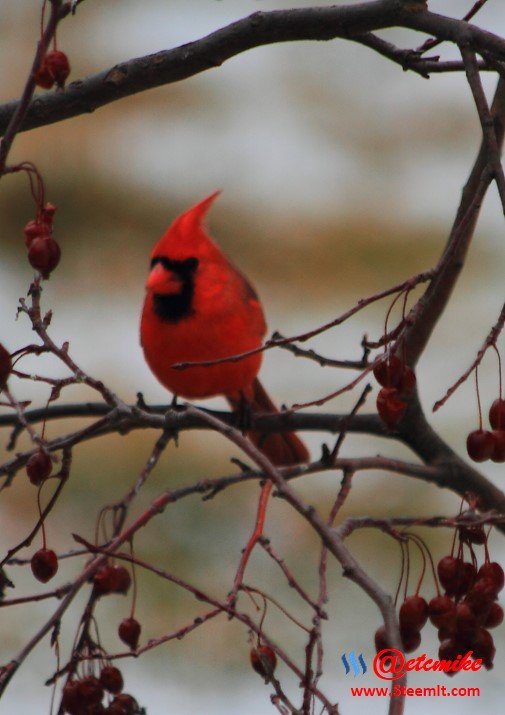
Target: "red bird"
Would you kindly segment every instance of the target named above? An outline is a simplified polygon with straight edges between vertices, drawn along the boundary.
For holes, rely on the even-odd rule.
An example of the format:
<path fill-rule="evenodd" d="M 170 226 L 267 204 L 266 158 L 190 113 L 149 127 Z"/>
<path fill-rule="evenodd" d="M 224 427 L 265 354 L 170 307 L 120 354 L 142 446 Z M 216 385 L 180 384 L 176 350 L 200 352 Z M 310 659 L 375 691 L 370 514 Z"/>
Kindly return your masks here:
<path fill-rule="evenodd" d="M 143 308 L 140 330 L 141 343 L 147 363 L 158 380 L 175 395 L 191 399 L 224 395 L 235 411 L 246 401 L 254 412 L 273 412 L 277 409 L 257 378 L 262 359 L 260 352 L 236 362 L 224 362 L 213 365 L 191 367 L 181 370 L 173 367 L 175 363 L 210 361 L 232 356 L 261 347 L 266 330 L 262 306 L 254 289 L 247 280 L 230 262 L 203 229 L 202 222 L 210 206 L 220 192 L 215 192 L 175 219 L 155 246 L 151 255 L 151 270 L 146 283 L 146 296 Z M 249 436 L 276 465 L 288 465 L 308 461 L 309 457 L 306 447 L 294 433 L 280 433 L 268 435 L 250 432 Z"/>

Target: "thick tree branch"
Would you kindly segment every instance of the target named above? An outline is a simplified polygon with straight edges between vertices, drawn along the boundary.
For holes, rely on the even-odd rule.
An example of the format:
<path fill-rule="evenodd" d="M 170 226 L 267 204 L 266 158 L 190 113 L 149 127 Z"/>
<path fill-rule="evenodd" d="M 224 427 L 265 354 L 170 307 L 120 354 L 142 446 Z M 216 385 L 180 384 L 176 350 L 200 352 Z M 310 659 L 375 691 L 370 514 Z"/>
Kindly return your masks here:
<path fill-rule="evenodd" d="M 393 50 L 379 39 L 374 40 L 366 33 L 394 26 L 409 28 L 460 44 L 470 43 L 476 51 L 488 53 L 494 61 L 505 60 L 505 39 L 460 20 L 446 17 L 424 10 L 425 3 L 409 0 L 375 0 L 354 5 L 292 9 L 257 13 L 235 22 L 200 39 L 169 50 L 127 61 L 94 75 L 72 83 L 62 92 L 50 92 L 37 97 L 31 104 L 21 127 L 24 131 L 88 113 L 119 99 L 153 88 L 179 81 L 221 65 L 228 59 L 256 47 L 283 42 L 329 40 L 338 38 L 358 41 L 368 45 L 405 67 L 425 72 L 433 71 L 433 60 L 409 61 L 404 50 Z M 4 132 L 19 103 L 12 101 L 0 106 L 0 133 Z"/>

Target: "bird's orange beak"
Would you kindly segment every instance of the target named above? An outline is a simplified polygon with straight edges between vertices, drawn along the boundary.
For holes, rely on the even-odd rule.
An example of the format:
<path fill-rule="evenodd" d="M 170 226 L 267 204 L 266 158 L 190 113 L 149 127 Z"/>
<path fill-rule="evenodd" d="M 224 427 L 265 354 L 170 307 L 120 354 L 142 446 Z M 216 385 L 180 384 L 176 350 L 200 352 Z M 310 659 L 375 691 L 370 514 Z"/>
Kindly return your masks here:
<path fill-rule="evenodd" d="M 150 272 L 146 282 L 146 290 L 154 293 L 167 295 L 179 293 L 181 291 L 182 283 L 181 279 L 173 272 L 166 268 L 161 263 L 157 263 Z"/>

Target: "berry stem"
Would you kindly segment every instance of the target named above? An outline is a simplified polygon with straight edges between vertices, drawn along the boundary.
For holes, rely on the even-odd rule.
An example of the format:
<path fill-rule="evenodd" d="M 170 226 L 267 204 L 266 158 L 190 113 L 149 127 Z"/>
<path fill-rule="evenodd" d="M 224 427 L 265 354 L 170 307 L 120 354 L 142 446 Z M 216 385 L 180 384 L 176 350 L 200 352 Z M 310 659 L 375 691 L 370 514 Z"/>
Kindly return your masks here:
<path fill-rule="evenodd" d="M 41 528 L 42 536 L 43 548 L 46 549 L 46 534 L 44 520 L 42 514 L 42 510 L 40 497 L 41 495 L 42 483 L 37 491 L 37 503 L 38 509 Z"/>
<path fill-rule="evenodd" d="M 480 394 L 478 376 L 478 365 L 475 368 L 475 376 L 476 390 L 478 410 L 479 420 L 479 430 L 482 431 L 483 424 L 482 417 L 482 412 Z"/>
<path fill-rule="evenodd" d="M 503 400 L 502 379 L 502 369 L 501 356 L 496 344 L 493 344 L 492 346 L 496 353 L 498 361 L 499 384 L 499 398 Z"/>
<path fill-rule="evenodd" d="M 409 534 L 409 539 L 413 541 L 416 545 L 421 553 L 423 563 L 421 572 L 416 589 L 415 595 L 418 596 L 426 571 L 427 563 L 425 550 L 429 552 L 427 547 L 423 540 L 418 535 L 414 534 Z M 432 559 L 431 562 L 434 574 L 434 567 Z M 431 554 L 430 557 L 431 560 Z"/>
<path fill-rule="evenodd" d="M 132 576 L 133 589 L 132 590 L 132 602 L 131 607 L 130 618 L 133 618 L 134 616 L 136 606 L 137 594 L 137 585 L 135 564 L 134 562 L 133 543 L 131 539 L 129 543 L 130 550 L 130 554 L 132 558 L 131 562 Z"/>

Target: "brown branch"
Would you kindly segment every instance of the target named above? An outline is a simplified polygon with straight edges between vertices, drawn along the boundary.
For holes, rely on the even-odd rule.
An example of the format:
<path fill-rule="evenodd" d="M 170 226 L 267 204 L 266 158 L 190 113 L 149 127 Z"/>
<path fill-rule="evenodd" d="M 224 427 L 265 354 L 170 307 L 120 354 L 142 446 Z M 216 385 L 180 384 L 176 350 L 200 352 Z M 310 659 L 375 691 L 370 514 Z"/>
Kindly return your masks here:
<path fill-rule="evenodd" d="M 487 142 L 483 140 L 477 158 L 463 191 L 461 200 L 448 241 L 436 270 L 436 274 L 421 298 L 412 309 L 402 338 L 404 342 L 408 365 L 415 365 L 425 348 L 431 335 L 447 304 L 461 272 L 477 221 L 481 205 L 488 187 L 493 177 L 488 160 L 489 156 Z M 499 79 L 491 111 L 494 124 L 497 145 L 501 148 L 505 130 L 505 80 Z"/>
<path fill-rule="evenodd" d="M 441 407 L 442 407 L 449 398 L 480 364 L 487 350 L 492 346 L 496 346 L 496 342 L 505 324 L 505 303 L 501 310 L 498 320 L 491 330 L 478 352 L 476 357 L 470 366 L 448 390 L 445 395 L 434 404 L 433 408 L 433 412 L 437 411 Z"/>
<path fill-rule="evenodd" d="M 498 36 L 463 21 L 420 10 L 420 4 L 406 0 L 375 0 L 352 5 L 305 8 L 254 13 L 200 39 L 169 50 L 124 62 L 97 74 L 72 83 L 62 92 L 50 92 L 35 98 L 30 105 L 20 129 L 24 131 L 91 112 L 116 100 L 156 87 L 180 81 L 223 64 L 228 59 L 253 48 L 271 44 L 304 40 L 329 41 L 337 38 L 360 41 L 366 33 L 394 26 L 409 28 L 460 44 L 469 40 L 477 51 L 488 52 L 496 60 L 505 60 L 505 41 Z M 19 104 L 18 100 L 0 106 L 0 132 L 4 131 Z M 383 47 L 381 54 L 386 54 Z"/>

